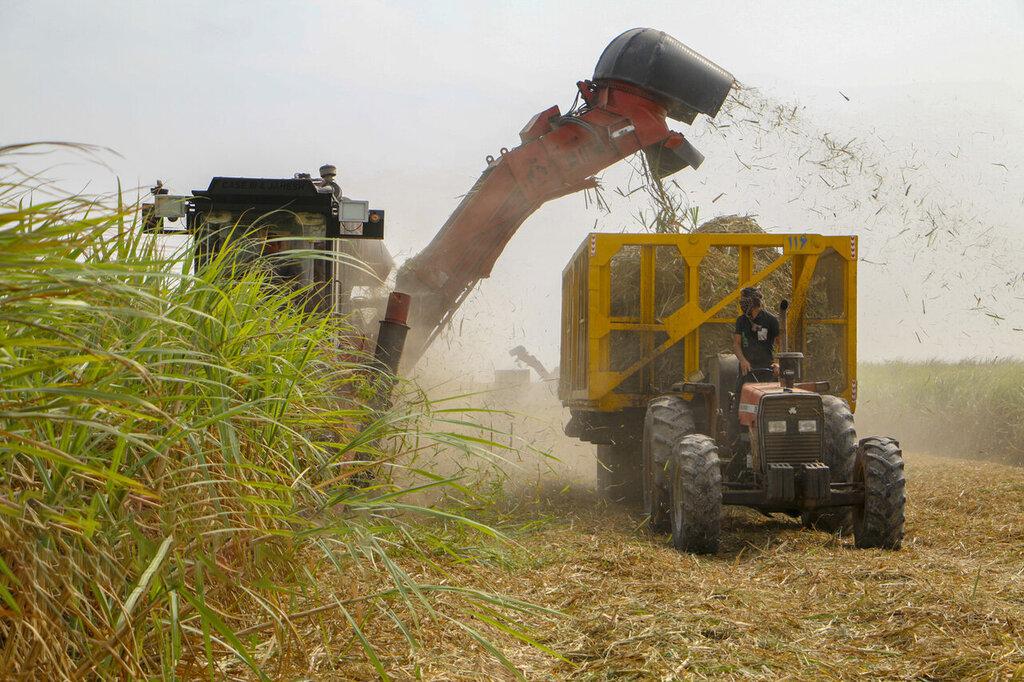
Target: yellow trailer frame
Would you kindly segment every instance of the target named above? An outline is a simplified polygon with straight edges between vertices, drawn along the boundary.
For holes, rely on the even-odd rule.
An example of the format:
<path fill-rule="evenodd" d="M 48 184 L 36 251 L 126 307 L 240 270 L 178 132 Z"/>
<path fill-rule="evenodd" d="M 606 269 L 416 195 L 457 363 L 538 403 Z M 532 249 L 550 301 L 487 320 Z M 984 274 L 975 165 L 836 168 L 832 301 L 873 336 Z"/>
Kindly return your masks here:
<path fill-rule="evenodd" d="M 666 377 L 651 378 L 655 362 L 669 351 L 683 355 L 668 383 L 700 379 L 702 331 L 725 338 L 723 325 L 733 326 L 742 288 L 761 285 L 771 278 L 776 282 L 788 270 L 786 287 L 790 304 L 788 329 L 790 350 L 802 350 L 812 366 L 815 352 L 824 353 L 826 348 L 808 347 L 809 337 L 824 332 L 831 334 L 832 376 L 817 377 L 805 371 L 807 380 L 829 380 L 833 391 L 855 407 L 857 395 L 856 372 L 856 270 L 858 242 L 856 236 L 827 236 L 803 233 L 769 234 L 697 233 L 689 234 L 619 234 L 590 233 L 563 271 L 561 362 L 559 397 L 567 407 L 603 412 L 643 407 L 654 395 L 665 391 Z M 662 317 L 654 305 L 664 266 L 662 247 L 669 247 L 668 254 L 683 272 L 678 273 L 684 289 L 677 308 Z M 612 260 L 626 249 L 639 270 L 627 283 L 612 282 Z M 710 276 L 729 283 L 714 300 L 701 300 L 701 282 Z M 622 286 L 631 287 L 627 294 L 639 300 L 627 314 L 613 314 L 613 295 L 622 298 Z M 807 310 L 812 283 L 815 289 L 828 289 L 829 305 L 811 305 L 822 310 Z M 613 335 L 633 337 L 632 354 L 613 353 Z M 722 254 L 727 254 L 736 273 L 709 270 L 722 267 Z M 765 303 L 774 313 L 779 302 L 769 299 Z M 712 251 L 720 255 L 709 260 Z"/>

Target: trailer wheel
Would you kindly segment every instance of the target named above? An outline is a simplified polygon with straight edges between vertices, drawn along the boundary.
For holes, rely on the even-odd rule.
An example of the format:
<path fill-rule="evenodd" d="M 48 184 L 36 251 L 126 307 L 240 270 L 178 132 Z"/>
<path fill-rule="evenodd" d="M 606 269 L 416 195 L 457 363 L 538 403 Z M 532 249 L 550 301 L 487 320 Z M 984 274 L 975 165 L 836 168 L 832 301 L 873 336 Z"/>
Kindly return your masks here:
<path fill-rule="evenodd" d="M 721 474 L 717 447 L 713 439 L 703 434 L 691 434 L 683 437 L 674 448 L 670 471 L 671 487 L 671 521 L 673 545 L 677 550 L 710 555 L 718 550 L 722 510 L 722 491 Z"/>
<path fill-rule="evenodd" d="M 889 438 L 863 438 L 858 449 L 854 472 L 854 481 L 862 484 L 864 491 L 864 505 L 853 510 L 853 528 L 856 547 L 871 548 L 876 547 L 895 550 L 900 548 L 904 534 L 905 482 L 903 457 L 898 442 Z"/>
<path fill-rule="evenodd" d="M 596 476 L 598 493 L 607 500 L 628 504 L 636 504 L 640 497 L 640 470 L 635 451 L 638 444 L 635 439 L 629 438 L 617 444 L 597 444 Z"/>
<path fill-rule="evenodd" d="M 824 447 L 824 463 L 830 467 L 830 481 L 835 482 L 850 482 L 852 478 L 857 449 L 857 440 L 853 414 L 845 400 L 835 396 L 823 395 L 824 423 L 823 443 Z M 801 516 L 803 525 L 808 528 L 814 528 L 830 533 L 847 534 L 852 528 L 852 509 L 848 507 L 833 507 L 816 510 L 804 511 Z"/>
<path fill-rule="evenodd" d="M 647 517 L 650 530 L 654 532 L 664 532 L 670 530 L 669 507 L 670 499 L 669 478 L 666 472 L 674 447 L 682 437 L 695 431 L 695 422 L 687 402 L 676 396 L 661 396 L 651 401 L 646 412 L 642 448 L 642 468 L 643 510 Z"/>

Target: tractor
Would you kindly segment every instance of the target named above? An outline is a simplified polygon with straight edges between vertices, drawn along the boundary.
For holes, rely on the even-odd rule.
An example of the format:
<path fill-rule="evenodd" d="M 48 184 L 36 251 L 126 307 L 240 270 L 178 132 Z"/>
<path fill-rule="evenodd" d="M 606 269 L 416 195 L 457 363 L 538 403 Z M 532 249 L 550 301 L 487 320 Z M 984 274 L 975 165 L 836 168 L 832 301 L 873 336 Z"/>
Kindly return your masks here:
<path fill-rule="evenodd" d="M 719 549 L 724 504 L 749 507 L 766 514 L 787 513 L 808 527 L 838 534 L 852 530 L 857 547 L 900 548 L 904 529 L 905 481 L 900 443 L 891 438 L 857 438 L 853 414 L 856 404 L 856 236 L 758 233 L 592 234 L 585 240 L 563 272 L 560 398 L 571 414 L 565 434 L 597 444 L 597 487 L 611 499 L 640 502 L 652 531 L 671 531 L 673 545 L 682 552 L 713 553 Z M 729 349 L 740 291 L 758 285 L 779 305 L 782 345 L 775 368 L 753 368 L 738 392 L 739 362 Z"/>

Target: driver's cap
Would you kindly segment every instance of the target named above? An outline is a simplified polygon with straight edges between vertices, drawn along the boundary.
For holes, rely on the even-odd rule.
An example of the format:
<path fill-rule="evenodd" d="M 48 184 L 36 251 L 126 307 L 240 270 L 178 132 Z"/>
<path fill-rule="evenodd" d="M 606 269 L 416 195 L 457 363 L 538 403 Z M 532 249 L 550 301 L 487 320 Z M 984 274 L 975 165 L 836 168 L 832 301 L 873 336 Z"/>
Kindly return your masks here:
<path fill-rule="evenodd" d="M 744 312 L 749 311 L 753 306 L 763 303 L 763 296 L 760 290 L 755 287 L 747 287 L 741 290 L 739 303 L 741 308 Z"/>

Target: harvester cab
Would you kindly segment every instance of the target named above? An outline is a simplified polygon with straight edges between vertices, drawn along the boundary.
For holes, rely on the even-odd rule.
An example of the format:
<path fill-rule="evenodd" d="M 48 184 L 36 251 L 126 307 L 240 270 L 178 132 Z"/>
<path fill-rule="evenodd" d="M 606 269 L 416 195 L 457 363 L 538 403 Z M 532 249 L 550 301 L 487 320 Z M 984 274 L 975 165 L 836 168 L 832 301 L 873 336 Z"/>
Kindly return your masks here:
<path fill-rule="evenodd" d="M 159 182 L 151 189 L 153 201 L 142 206 L 143 229 L 150 233 L 189 237 L 196 269 L 204 266 L 230 243 L 235 247 L 232 254 L 239 261 L 258 262 L 269 269 L 276 282 L 301 290 L 303 303 L 310 312 L 346 315 L 358 333 L 352 341 L 372 352 L 372 338 L 377 337 L 377 354 L 388 356 L 384 364 L 396 371 L 405 336 L 409 297 L 397 292 L 388 294 L 386 281 L 396 266 L 383 244 L 385 211 L 372 208 L 366 200 L 353 200 L 344 196 L 336 180 L 336 168 L 329 164 L 322 166 L 318 179 L 302 172 L 287 178 L 214 177 L 206 190 L 193 190 L 191 195 L 173 195 Z"/>
<path fill-rule="evenodd" d="M 590 234 L 563 272 L 562 338 L 559 395 L 572 414 L 565 433 L 597 444 L 598 486 L 608 497 L 641 500 L 652 530 L 671 530 L 675 547 L 686 551 L 715 552 L 719 542 L 723 505 L 748 506 L 766 513 L 781 512 L 800 518 L 805 526 L 833 532 L 853 531 L 857 546 L 899 548 L 903 532 L 904 481 L 902 455 L 895 439 L 856 438 L 853 413 L 856 403 L 856 237 L 808 234 L 696 233 L 688 234 Z M 736 396 L 740 365 L 730 349 L 741 290 L 757 285 L 780 312 L 783 347 L 776 357 L 779 369 L 754 368 Z"/>
<path fill-rule="evenodd" d="M 319 179 L 300 172 L 289 178 L 214 177 L 206 190 L 193 190 L 191 196 L 170 195 L 160 182 L 152 188 L 153 202 L 143 206 L 144 229 L 149 232 L 186 235 L 194 240 L 196 267 L 201 267 L 228 242 L 236 242 L 239 257 L 254 260 L 262 257 L 277 278 L 307 291 L 307 307 L 324 312 L 349 313 L 367 298 L 366 289 L 382 286 L 395 265 L 383 245 L 385 211 L 368 207 L 370 202 L 345 198 L 336 180 L 336 168 L 329 164 L 321 167 Z M 185 224 L 177 229 L 167 226 L 181 219 Z"/>

